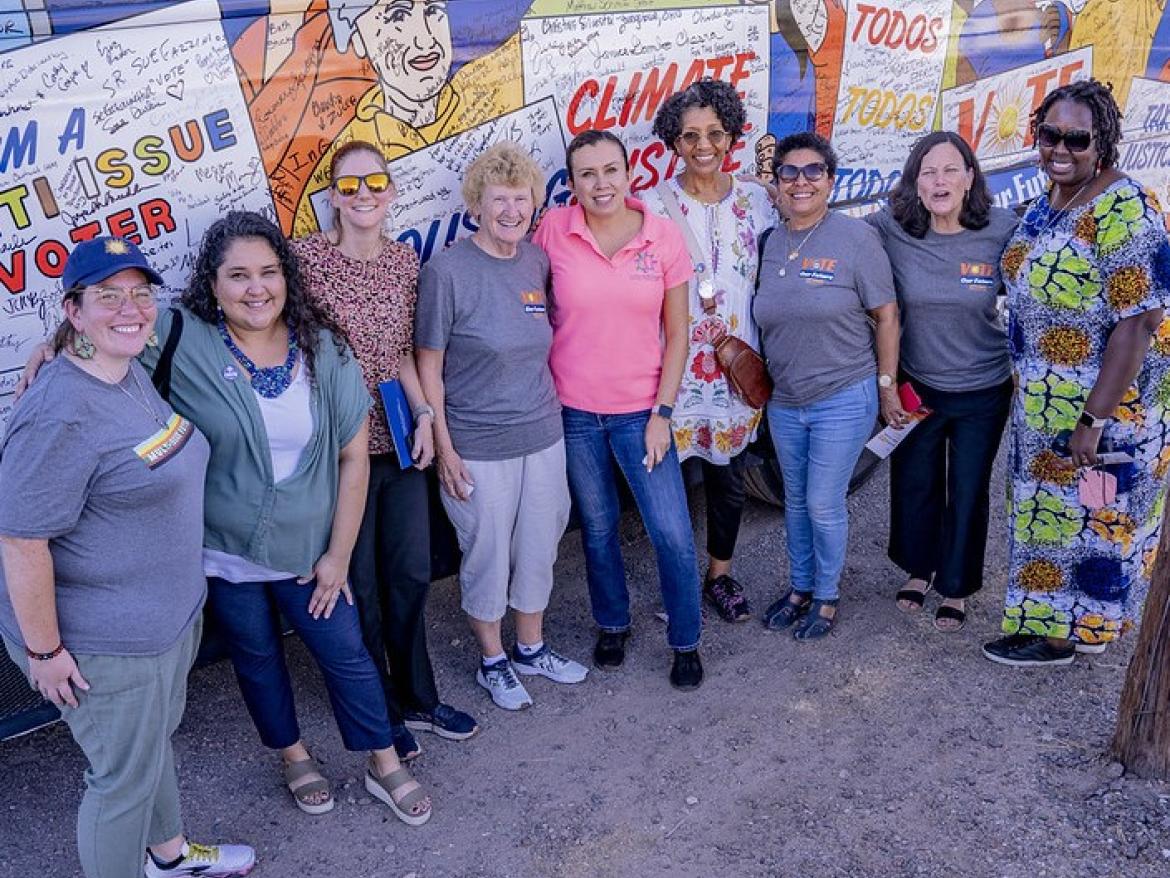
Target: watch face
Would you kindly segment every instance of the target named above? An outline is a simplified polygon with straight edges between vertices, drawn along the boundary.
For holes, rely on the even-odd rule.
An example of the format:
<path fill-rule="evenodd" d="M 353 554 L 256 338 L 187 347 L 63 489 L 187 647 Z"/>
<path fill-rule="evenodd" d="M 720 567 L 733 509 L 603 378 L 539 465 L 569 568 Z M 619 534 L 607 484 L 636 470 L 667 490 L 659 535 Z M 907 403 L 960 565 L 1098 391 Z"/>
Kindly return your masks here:
<path fill-rule="evenodd" d="M 880 387 L 885 388 L 892 386 L 893 382 L 892 376 L 887 375 L 883 374 L 878 377 L 878 383 Z"/>

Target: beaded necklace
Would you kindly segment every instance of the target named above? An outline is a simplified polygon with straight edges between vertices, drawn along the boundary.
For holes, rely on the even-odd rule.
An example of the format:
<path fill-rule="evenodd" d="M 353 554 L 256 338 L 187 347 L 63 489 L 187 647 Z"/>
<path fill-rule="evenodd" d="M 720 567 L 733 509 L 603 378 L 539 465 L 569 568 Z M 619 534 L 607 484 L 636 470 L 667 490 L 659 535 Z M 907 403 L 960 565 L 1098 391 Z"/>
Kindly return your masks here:
<path fill-rule="evenodd" d="M 222 313 L 217 319 L 217 328 L 222 339 L 230 352 L 249 374 L 252 388 L 263 398 L 272 399 L 279 397 L 291 384 L 293 371 L 298 353 L 298 345 L 292 328 L 288 332 L 288 354 L 284 364 L 272 367 L 260 368 L 245 354 L 241 350 L 230 336 Z"/>

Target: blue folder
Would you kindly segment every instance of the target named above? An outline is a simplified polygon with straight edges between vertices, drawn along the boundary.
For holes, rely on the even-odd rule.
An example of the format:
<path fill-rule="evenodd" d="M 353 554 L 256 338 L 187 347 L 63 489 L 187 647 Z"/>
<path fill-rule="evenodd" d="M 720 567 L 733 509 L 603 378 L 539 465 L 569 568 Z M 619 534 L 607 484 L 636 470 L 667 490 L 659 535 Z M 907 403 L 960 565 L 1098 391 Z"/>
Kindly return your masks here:
<path fill-rule="evenodd" d="M 412 414 L 400 381 L 394 380 L 380 383 L 378 387 L 385 411 L 387 424 L 401 469 L 407 469 L 413 465 L 411 450 L 411 437 L 414 427 Z"/>

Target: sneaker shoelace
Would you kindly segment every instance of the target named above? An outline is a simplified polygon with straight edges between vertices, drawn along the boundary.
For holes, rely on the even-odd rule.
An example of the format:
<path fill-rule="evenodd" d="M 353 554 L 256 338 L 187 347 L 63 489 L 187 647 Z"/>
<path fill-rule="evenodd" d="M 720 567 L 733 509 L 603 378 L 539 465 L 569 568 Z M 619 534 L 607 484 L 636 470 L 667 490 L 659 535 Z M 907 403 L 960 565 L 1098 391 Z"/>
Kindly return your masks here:
<path fill-rule="evenodd" d="M 500 667 L 491 669 L 487 672 L 487 676 L 491 677 L 493 676 L 498 677 L 505 689 L 511 690 L 520 686 L 519 682 L 514 673 L 510 664 L 505 663 Z"/>
<path fill-rule="evenodd" d="M 192 842 L 187 842 L 187 851 L 182 861 L 184 864 L 193 862 L 197 863 L 216 864 L 219 860 L 219 850 L 217 846 L 204 845 Z"/>

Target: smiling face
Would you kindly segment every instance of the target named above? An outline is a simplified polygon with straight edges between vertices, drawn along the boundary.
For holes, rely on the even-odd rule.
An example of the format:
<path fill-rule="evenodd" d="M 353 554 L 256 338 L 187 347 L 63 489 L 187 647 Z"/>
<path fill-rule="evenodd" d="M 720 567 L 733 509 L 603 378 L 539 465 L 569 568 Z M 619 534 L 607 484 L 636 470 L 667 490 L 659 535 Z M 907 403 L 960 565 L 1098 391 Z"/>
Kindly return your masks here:
<path fill-rule="evenodd" d="M 1054 147 L 1039 146 L 1040 164 L 1042 169 L 1053 183 L 1066 190 L 1075 190 L 1088 182 L 1096 174 L 1099 155 L 1095 138 L 1086 150 L 1079 152 L 1070 151 L 1063 139 Z M 1059 100 L 1050 107 L 1042 123 L 1063 132 L 1076 131 L 1093 131 L 1093 118 L 1091 109 L 1086 105 L 1074 100 Z"/>
<path fill-rule="evenodd" d="M 818 222 L 828 210 L 828 201 L 832 186 L 832 177 L 825 171 L 818 180 L 810 181 L 802 172 L 792 181 L 779 180 L 779 205 L 784 215 L 790 219 L 796 228 L 803 228 Z M 813 164 L 825 165 L 825 158 L 814 149 L 802 148 L 788 151 L 779 163 L 801 167 Z"/>
<path fill-rule="evenodd" d="M 286 299 L 286 284 L 278 255 L 263 238 L 237 238 L 226 247 L 223 260 L 217 269 L 212 285 L 212 291 L 229 327 L 238 333 L 263 331 L 271 328 L 281 317 Z"/>
<path fill-rule="evenodd" d="M 935 220 L 950 223 L 957 222 L 962 210 L 965 197 L 974 180 L 974 171 L 966 167 L 962 154 L 954 145 L 948 142 L 935 144 L 923 157 L 916 181 L 917 195 Z"/>
<path fill-rule="evenodd" d="M 687 172 L 700 177 L 711 177 L 719 172 L 730 145 L 730 139 L 714 109 L 710 107 L 693 107 L 683 112 L 680 136 L 673 145 L 685 163 Z"/>
<path fill-rule="evenodd" d="M 367 57 L 378 74 L 384 94 L 396 104 L 403 106 L 431 101 L 437 97 L 449 75 L 452 58 L 452 47 L 446 0 L 379 0 L 355 20 L 358 53 Z"/>
<path fill-rule="evenodd" d="M 530 227 L 535 208 L 532 189 L 525 187 L 518 187 L 490 184 L 483 189 L 478 215 L 479 227 L 474 237 L 490 252 L 503 256 L 514 255 L 518 243 L 523 240 Z"/>
<path fill-rule="evenodd" d="M 588 216 L 607 217 L 620 213 L 625 207 L 624 199 L 629 190 L 630 180 L 625 158 L 619 145 L 609 141 L 601 141 L 576 149 L 570 158 L 570 188 Z"/>
<path fill-rule="evenodd" d="M 120 307 L 112 308 L 98 304 L 99 288 L 119 289 L 125 292 L 150 283 L 143 271 L 131 268 L 123 270 L 101 281 L 88 285 L 77 299 L 71 297 L 64 302 L 64 312 L 76 332 L 87 337 L 93 344 L 96 352 L 95 358 L 109 365 L 124 364 L 141 353 L 154 327 L 158 309 L 153 304 L 146 307 L 135 303 L 130 295 L 126 295 Z"/>
<path fill-rule="evenodd" d="M 341 195 L 335 188 L 330 188 L 330 203 L 337 212 L 337 217 L 343 233 L 347 230 L 364 230 L 381 227 L 386 217 L 387 211 L 397 194 L 392 181 L 390 187 L 382 192 L 372 192 L 365 183 L 361 184 L 356 194 L 348 196 Z M 333 179 L 349 176 L 363 177 L 369 174 L 386 172 L 386 165 L 380 156 L 368 150 L 360 149 L 346 155 L 333 166 Z"/>

